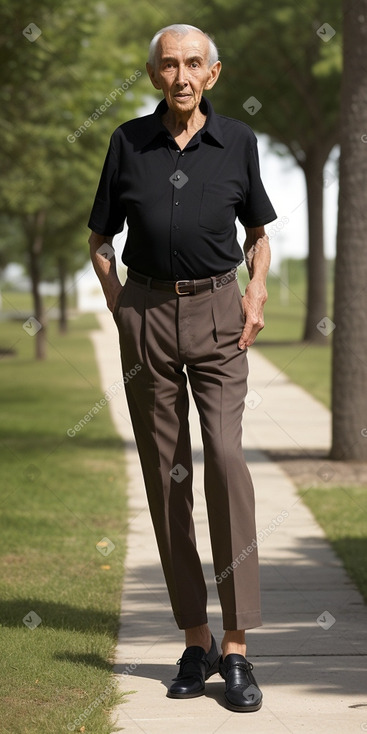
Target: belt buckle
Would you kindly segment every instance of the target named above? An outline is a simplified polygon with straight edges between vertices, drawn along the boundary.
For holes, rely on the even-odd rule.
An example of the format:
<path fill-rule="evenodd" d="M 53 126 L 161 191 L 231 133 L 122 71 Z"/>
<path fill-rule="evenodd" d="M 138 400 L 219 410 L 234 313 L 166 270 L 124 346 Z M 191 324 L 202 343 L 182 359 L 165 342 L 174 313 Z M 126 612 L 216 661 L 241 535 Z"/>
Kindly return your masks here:
<path fill-rule="evenodd" d="M 190 290 L 182 291 L 181 292 L 180 287 L 185 285 L 186 284 L 190 283 L 190 280 L 180 280 L 175 282 L 175 292 L 179 295 L 183 295 L 190 294 Z"/>

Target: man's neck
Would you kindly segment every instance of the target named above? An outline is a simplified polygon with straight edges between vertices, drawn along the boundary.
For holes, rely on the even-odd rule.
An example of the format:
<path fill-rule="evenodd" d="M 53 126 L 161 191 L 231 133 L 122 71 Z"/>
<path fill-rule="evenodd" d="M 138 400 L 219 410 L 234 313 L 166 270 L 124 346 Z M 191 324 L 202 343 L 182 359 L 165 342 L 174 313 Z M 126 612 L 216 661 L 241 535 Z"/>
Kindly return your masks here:
<path fill-rule="evenodd" d="M 194 110 L 188 113 L 176 113 L 168 108 L 167 112 L 162 116 L 162 121 L 165 126 L 170 132 L 173 137 L 176 138 L 181 136 L 190 138 L 194 136 L 196 132 L 204 126 L 206 118 L 206 115 L 202 113 L 199 108 L 195 108 Z"/>

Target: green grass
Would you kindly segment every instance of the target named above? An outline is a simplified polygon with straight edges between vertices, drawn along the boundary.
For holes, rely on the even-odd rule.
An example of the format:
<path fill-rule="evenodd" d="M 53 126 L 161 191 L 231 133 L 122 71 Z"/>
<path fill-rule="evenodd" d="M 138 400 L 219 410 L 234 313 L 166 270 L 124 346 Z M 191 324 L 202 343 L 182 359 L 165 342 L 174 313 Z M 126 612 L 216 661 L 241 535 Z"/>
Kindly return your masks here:
<path fill-rule="evenodd" d="M 0 561 L 0 619 L 1 690 L 0 717 L 2 734 L 58 734 L 72 730 L 108 734 L 111 730 L 108 712 L 120 697 L 112 684 L 111 662 L 118 627 L 127 517 L 125 490 L 125 469 L 121 442 L 112 426 L 107 405 L 72 438 L 66 434 L 103 396 L 88 330 L 98 327 L 94 317 L 87 315 L 71 322 L 70 333 L 62 337 L 57 334 L 55 324 L 50 323 L 48 331 L 48 360 L 36 363 L 33 358 L 34 342 L 18 322 L 4 322 L 1 327 L 1 347 L 14 347 L 17 355 L 2 359 L 1 401 L 2 411 L 0 434 L 2 477 L 0 497 L 2 551 Z M 95 545 L 106 536 L 117 546 L 108 557 L 103 557 Z M 33 610 L 43 621 L 34 629 L 29 629 L 22 621 Z M 73 722 L 99 697 L 101 702 L 77 727 Z"/>
<path fill-rule="evenodd" d="M 300 261 L 288 261 L 288 279 L 284 279 L 284 272 L 279 278 L 271 275 L 268 280 L 268 288 L 269 298 L 265 308 L 265 329 L 259 334 L 256 344 L 261 353 L 272 362 L 294 382 L 302 387 L 330 409 L 331 405 L 331 366 L 332 354 L 331 337 L 326 337 L 324 346 L 301 343 L 305 313 L 305 300 L 306 288 L 304 263 Z M 302 499 L 310 509 L 367 602 L 367 504 L 365 487 L 346 487 L 330 486 L 326 488 L 314 488 L 301 491 Z M 328 299 L 328 314 L 332 319 L 332 268 L 329 266 Z M 284 285 L 284 280 L 288 280 L 288 287 Z"/>
<path fill-rule="evenodd" d="M 336 552 L 341 559 L 347 571 L 358 587 L 367 603 L 367 497 L 365 487 L 333 487 L 328 489 L 322 488 L 315 488 L 309 489 L 302 494 L 303 501 L 312 511 L 320 525 L 323 529 Z"/>
<path fill-rule="evenodd" d="M 33 304 L 32 295 L 30 292 L 26 292 L 7 289 L 6 288 L 1 291 L 1 304 L 2 302 L 1 312 L 5 315 L 11 314 L 15 318 L 17 313 L 31 315 L 33 312 Z M 44 306 L 46 313 L 51 309 L 58 309 L 58 297 L 56 296 L 46 295 L 43 299 Z M 67 294 L 67 299 L 69 308 L 75 308 L 76 304 L 76 299 L 75 290 L 69 290 Z"/>
<path fill-rule="evenodd" d="M 258 338 L 259 351 L 279 368 L 279 372 L 284 372 L 295 383 L 299 385 L 321 402 L 327 407 L 331 408 L 331 346 L 327 345 L 323 346 L 319 345 L 306 344 L 290 346 L 274 346 L 266 345 L 262 346 L 262 339 Z"/>
<path fill-rule="evenodd" d="M 2 359 L 2 419 L 0 431 L 2 472 L 0 525 L 2 541 L 0 596 L 1 600 L 0 652 L 2 665 L 0 675 L 2 694 L 0 713 L 3 734 L 57 734 L 73 730 L 93 734 L 110 734 L 108 713 L 119 697 L 111 684 L 111 662 L 116 639 L 124 561 L 126 519 L 125 474 L 121 443 L 112 427 L 107 405 L 72 439 L 65 432 L 75 425 L 102 396 L 92 346 L 88 338 L 88 330 L 97 326 L 93 317 L 85 316 L 71 322 L 71 332 L 63 338 L 57 335 L 55 325 L 51 322 L 48 331 L 48 360 L 41 363 L 33 361 L 34 340 L 23 331 L 21 321 L 1 324 L 1 347 L 14 348 L 18 355 Z M 289 303 L 282 302 L 278 278 L 269 278 L 269 299 L 266 309 L 266 328 L 259 337 L 259 350 L 292 378 L 328 405 L 331 346 L 315 347 L 301 345 L 304 310 L 304 281 L 301 269 L 297 264 L 290 273 Z M 310 489 L 302 495 L 353 578 L 367 599 L 367 578 L 366 543 L 367 531 L 365 490 L 361 488 L 330 488 Z M 106 535 L 117 547 L 106 559 L 94 547 Z M 12 293 L 11 308 L 32 313 L 31 301 Z M 31 610 L 36 612 L 43 621 L 32 631 L 21 622 Z M 82 714 L 99 696 L 104 698 L 88 717 Z"/>
<path fill-rule="evenodd" d="M 294 382 L 312 394 L 315 398 L 329 407 L 331 403 L 331 336 L 325 338 L 325 345 L 316 345 L 302 342 L 305 313 L 306 287 L 305 280 L 305 269 L 303 261 L 288 261 L 288 275 L 286 279 L 282 273 L 279 278 L 271 274 L 268 280 L 268 301 L 265 307 L 265 328 L 258 336 L 256 342 L 257 347 L 262 354 L 272 362 Z M 328 286 L 328 315 L 332 318 L 331 296 L 332 287 L 330 274 Z M 245 279 L 242 278 L 241 286 L 243 289 Z"/>

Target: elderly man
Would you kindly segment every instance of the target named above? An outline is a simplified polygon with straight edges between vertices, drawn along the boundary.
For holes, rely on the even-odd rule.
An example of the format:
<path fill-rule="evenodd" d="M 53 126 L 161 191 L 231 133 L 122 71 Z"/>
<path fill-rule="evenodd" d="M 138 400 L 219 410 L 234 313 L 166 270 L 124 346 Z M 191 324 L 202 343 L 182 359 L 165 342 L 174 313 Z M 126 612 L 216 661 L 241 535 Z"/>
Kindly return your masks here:
<path fill-rule="evenodd" d="M 123 373 L 128 373 L 139 364 L 140 368 L 126 383 L 126 393 L 160 555 L 176 624 L 185 631 L 186 648 L 179 662 L 179 673 L 166 694 L 173 698 L 190 698 L 204 694 L 206 680 L 218 670 L 225 681 L 225 702 L 231 710 L 245 712 L 259 709 L 263 699 L 246 656 L 245 630 L 261 625 L 253 488 L 241 446 L 241 423 L 247 386 L 247 350 L 263 327 L 263 309 L 267 296 L 265 283 L 271 255 L 263 226 L 277 217 L 260 180 L 256 136 L 245 123 L 216 114 L 203 92 L 214 87 L 222 68 L 215 45 L 203 31 L 188 25 L 173 25 L 160 30 L 151 42 L 147 71 L 154 87 L 165 95 L 153 114 L 121 124 L 112 136 L 89 223 L 92 261 L 119 331 Z M 200 417 L 205 463 L 204 479 L 214 566 L 225 631 L 221 658 L 207 622 L 207 590 L 196 546 L 192 510 L 192 464 L 188 417 L 187 376 Z M 121 286 L 111 252 L 112 237 L 122 229 L 126 219 L 129 231 L 121 260 L 128 266 L 126 285 Z M 250 279 L 243 297 L 236 282 L 236 267 L 245 259 L 236 238 L 235 218 L 247 228 L 244 251 Z"/>

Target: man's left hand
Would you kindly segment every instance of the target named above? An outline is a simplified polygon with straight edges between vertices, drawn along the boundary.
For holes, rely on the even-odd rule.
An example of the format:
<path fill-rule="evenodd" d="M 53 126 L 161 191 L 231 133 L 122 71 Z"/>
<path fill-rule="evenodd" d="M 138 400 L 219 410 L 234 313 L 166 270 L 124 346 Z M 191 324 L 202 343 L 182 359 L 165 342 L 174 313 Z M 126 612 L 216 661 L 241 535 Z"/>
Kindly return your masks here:
<path fill-rule="evenodd" d="M 242 300 L 245 324 L 237 347 L 243 350 L 253 344 L 258 334 L 264 327 L 264 319 L 263 312 L 267 297 L 267 292 L 264 282 L 253 279 L 248 283 Z"/>

